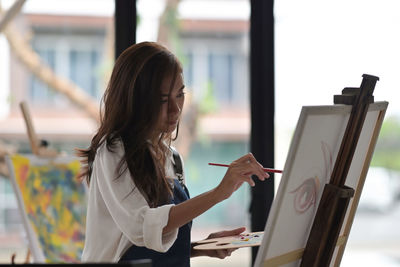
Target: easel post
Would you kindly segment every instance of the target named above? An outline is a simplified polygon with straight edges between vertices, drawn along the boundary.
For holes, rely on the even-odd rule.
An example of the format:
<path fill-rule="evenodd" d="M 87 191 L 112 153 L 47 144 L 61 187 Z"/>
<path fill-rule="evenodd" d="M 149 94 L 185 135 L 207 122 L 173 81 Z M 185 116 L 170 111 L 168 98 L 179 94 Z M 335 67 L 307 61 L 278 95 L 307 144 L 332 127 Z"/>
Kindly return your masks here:
<path fill-rule="evenodd" d="M 47 157 L 54 157 L 58 155 L 57 151 L 48 148 L 42 145 L 39 140 L 34 129 L 33 124 L 29 110 L 27 103 L 23 100 L 20 104 L 21 111 L 23 115 L 27 130 L 28 137 L 31 145 L 32 153 L 38 156 Z"/>
<path fill-rule="evenodd" d="M 20 108 L 23 115 L 27 130 L 28 137 L 30 142 L 30 144 L 32 151 L 33 154 L 38 155 L 39 153 L 39 142 L 35 131 L 33 125 L 31 117 L 27 103 L 25 101 L 21 101 L 23 102 L 20 102 Z"/>
<path fill-rule="evenodd" d="M 349 120 L 347 125 L 331 177 L 329 184 L 326 184 L 322 195 L 301 262 L 301 266 L 305 267 L 314 266 L 329 266 L 340 232 L 347 209 L 349 203 L 354 194 L 354 189 L 344 186 L 347 176 L 360 135 L 369 106 L 373 101 L 372 95 L 375 85 L 379 78 L 374 76 L 364 74 L 360 88 L 346 88 L 342 91 L 342 95 L 334 97 L 334 104 L 351 104 L 353 105 Z"/>
<path fill-rule="evenodd" d="M 27 103 L 25 101 L 21 101 L 23 102 L 20 102 L 20 108 L 24 118 L 25 123 L 27 130 L 28 137 L 31 147 L 32 153 L 35 155 L 45 157 L 56 157 L 58 153 L 54 150 L 48 148 L 42 145 L 37 136 L 35 131 Z M 25 263 L 28 263 L 30 258 L 31 252 L 29 248 L 28 248 L 25 260 Z M 11 258 L 11 261 L 13 265 L 14 263 L 15 258 L 15 254 L 14 253 Z"/>

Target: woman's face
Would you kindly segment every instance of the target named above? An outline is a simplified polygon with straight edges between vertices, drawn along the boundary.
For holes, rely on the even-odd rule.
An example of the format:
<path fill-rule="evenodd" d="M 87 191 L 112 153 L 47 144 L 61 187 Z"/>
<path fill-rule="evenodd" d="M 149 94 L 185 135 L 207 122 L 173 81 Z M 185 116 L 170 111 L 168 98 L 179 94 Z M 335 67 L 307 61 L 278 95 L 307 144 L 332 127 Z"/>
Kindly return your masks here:
<path fill-rule="evenodd" d="M 172 89 L 170 89 L 170 85 L 172 81 L 172 77 L 167 77 L 162 85 L 161 92 L 161 111 L 160 115 L 157 126 L 158 125 L 157 129 L 161 132 L 166 133 L 171 133 L 175 130 L 180 119 L 181 113 L 184 103 L 185 96 L 183 79 L 182 74 L 178 74 L 176 78 Z"/>

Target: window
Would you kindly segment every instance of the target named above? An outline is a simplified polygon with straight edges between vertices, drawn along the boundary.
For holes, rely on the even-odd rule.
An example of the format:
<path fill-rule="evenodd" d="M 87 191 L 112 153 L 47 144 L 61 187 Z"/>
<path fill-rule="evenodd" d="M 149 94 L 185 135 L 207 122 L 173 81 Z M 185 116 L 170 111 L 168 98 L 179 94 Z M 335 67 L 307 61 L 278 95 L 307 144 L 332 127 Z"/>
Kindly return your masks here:
<path fill-rule="evenodd" d="M 398 79 L 400 54 L 398 32 L 400 28 L 399 1 L 321 1 L 312 0 L 308 1 L 276 1 L 275 11 L 276 105 L 276 166 L 284 166 L 290 141 L 302 106 L 311 105 L 333 105 L 333 95 L 340 94 L 343 87 L 359 87 L 364 73 L 378 76 L 381 80 L 377 82 L 373 95 L 376 101 L 389 101 L 389 105 L 367 177 L 343 257 L 341 266 L 397 266 L 396 253 L 400 247 L 400 229 L 393 226 L 398 224 L 400 207 L 399 197 L 400 165 L 394 164 L 389 168 L 381 169 L 378 176 L 375 167 L 388 167 L 393 162 L 399 162 L 400 148 L 399 138 L 400 98 L 398 87 Z M 373 235 L 370 229 L 380 229 L 379 234 Z M 385 136 L 383 129 L 389 129 L 390 134 Z M 379 160 L 373 161 L 379 155 Z M 377 193 L 381 189 L 384 193 Z"/>
<path fill-rule="evenodd" d="M 224 103 L 229 104 L 233 102 L 234 95 L 233 90 L 234 90 L 232 76 L 233 66 L 232 68 L 233 59 L 232 61 L 233 56 L 229 54 L 216 54 L 210 53 L 208 63 L 209 61 L 209 78 L 211 86 L 213 90 L 214 94 L 220 103 Z"/>
<path fill-rule="evenodd" d="M 79 87 L 83 88 L 88 94 L 96 98 L 99 98 L 100 94 L 98 86 L 98 75 L 96 75 L 96 68 L 98 67 L 100 54 L 99 51 L 94 50 L 88 51 L 70 50 L 70 68 L 71 80 L 76 83 Z"/>
<path fill-rule="evenodd" d="M 105 38 L 102 35 L 89 33 L 85 37 L 75 34 L 70 34 L 66 35 L 58 33 L 50 33 L 42 34 L 40 31 L 35 34 L 34 47 L 41 58 L 56 74 L 70 80 L 92 97 L 99 99 L 102 95 L 100 65 L 102 62 L 102 46 L 101 38 Z M 31 88 L 30 93 L 34 104 L 45 105 L 59 104 L 65 102 L 64 98 L 58 94 L 54 93 L 49 87 L 32 75 L 31 82 Z"/>
<path fill-rule="evenodd" d="M 54 97 L 54 94 L 50 88 L 37 79 L 32 76 L 31 79 L 31 87 L 30 94 L 33 102 L 38 103 L 44 103 L 52 101 Z M 51 49 L 36 49 L 37 52 L 40 57 L 50 68 L 54 70 L 55 68 L 55 51 Z"/>

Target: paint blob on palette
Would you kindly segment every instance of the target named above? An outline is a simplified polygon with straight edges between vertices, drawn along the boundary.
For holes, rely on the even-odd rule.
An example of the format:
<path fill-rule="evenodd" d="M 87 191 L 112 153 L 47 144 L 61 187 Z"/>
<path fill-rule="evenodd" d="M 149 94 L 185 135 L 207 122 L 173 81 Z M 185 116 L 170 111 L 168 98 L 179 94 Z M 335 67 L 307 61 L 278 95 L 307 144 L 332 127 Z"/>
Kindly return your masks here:
<path fill-rule="evenodd" d="M 260 246 L 264 233 L 265 232 L 255 232 L 251 233 L 246 233 L 234 236 L 216 238 L 197 241 L 198 245 L 194 246 L 194 249 L 202 250 L 217 249 L 225 249 L 236 248 L 256 246 Z"/>

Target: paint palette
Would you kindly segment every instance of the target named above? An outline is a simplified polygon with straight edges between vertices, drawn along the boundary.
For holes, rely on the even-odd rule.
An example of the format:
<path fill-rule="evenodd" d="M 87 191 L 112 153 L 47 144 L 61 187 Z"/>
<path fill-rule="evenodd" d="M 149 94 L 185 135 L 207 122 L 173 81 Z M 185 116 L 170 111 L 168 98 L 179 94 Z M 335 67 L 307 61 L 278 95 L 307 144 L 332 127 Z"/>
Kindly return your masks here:
<path fill-rule="evenodd" d="M 235 236 L 223 237 L 203 240 L 195 242 L 199 245 L 194 245 L 194 249 L 201 250 L 227 249 L 245 247 L 260 246 L 264 233 L 265 232 L 255 232 L 251 233 L 246 233 Z"/>

